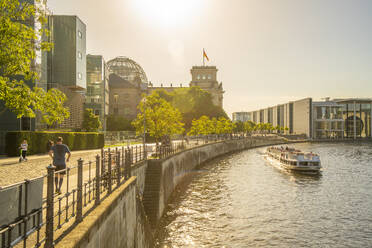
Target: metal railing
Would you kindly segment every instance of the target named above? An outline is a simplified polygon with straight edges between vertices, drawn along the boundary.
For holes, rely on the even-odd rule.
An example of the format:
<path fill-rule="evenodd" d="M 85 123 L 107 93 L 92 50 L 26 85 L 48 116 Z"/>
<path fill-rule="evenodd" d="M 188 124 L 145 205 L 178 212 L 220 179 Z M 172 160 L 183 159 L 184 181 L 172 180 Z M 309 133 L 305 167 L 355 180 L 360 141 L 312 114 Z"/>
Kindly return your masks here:
<path fill-rule="evenodd" d="M 82 221 L 85 213 L 96 206 L 116 188 L 131 177 L 131 165 L 146 160 L 146 151 L 142 145 L 132 147 L 123 147 L 112 149 L 101 150 L 101 155 L 97 155 L 95 161 L 86 161 L 79 159 L 76 165 L 65 169 L 56 171 L 56 167 L 49 165 L 47 168 L 47 175 L 38 179 L 44 178 L 46 193 L 43 197 L 42 203 L 42 207 L 31 211 L 27 211 L 27 195 L 22 199 L 20 196 L 19 203 L 19 208 L 25 209 L 24 214 L 20 214 L 16 220 L 5 226 L 0 227 L 0 248 L 21 247 L 41 247 L 44 243 L 44 247 L 53 247 L 55 240 L 54 234 L 60 230 L 65 230 L 73 224 L 78 223 Z M 60 194 L 55 191 L 55 178 L 61 178 L 63 174 L 63 185 L 61 189 L 62 193 Z M 18 191 L 22 193 L 22 189 L 26 187 L 25 193 L 27 193 L 28 181 L 9 186 L 9 188 L 18 187 Z"/>
<path fill-rule="evenodd" d="M 162 159 L 184 150 L 209 143 L 235 139 L 241 139 L 245 136 L 237 135 L 212 135 L 200 137 L 191 137 L 166 145 L 157 145 L 153 148 L 141 145 L 129 147 L 117 147 L 114 149 L 101 149 L 101 154 L 96 156 L 94 161 L 86 161 L 79 159 L 76 165 L 65 169 L 56 171 L 56 167 L 49 165 L 47 168 L 47 175 L 39 178 L 44 179 L 44 189 L 47 193 L 43 195 L 42 207 L 29 211 L 28 212 L 27 195 L 23 204 L 20 203 L 20 207 L 25 209 L 24 214 L 19 214 L 18 218 L 8 225 L 0 227 L 0 248 L 21 247 L 39 247 L 44 244 L 44 247 L 48 248 L 53 247 L 56 240 L 54 235 L 61 230 L 61 233 L 66 230 L 74 224 L 82 221 L 86 213 L 95 207 L 112 192 L 124 182 L 131 177 L 131 171 L 132 165 L 150 158 L 155 159 Z M 64 193 L 56 193 L 55 188 L 55 178 L 60 178 L 63 177 L 63 186 L 60 190 Z M 28 180 L 10 187 L 19 187 L 24 184 L 27 188 Z"/>

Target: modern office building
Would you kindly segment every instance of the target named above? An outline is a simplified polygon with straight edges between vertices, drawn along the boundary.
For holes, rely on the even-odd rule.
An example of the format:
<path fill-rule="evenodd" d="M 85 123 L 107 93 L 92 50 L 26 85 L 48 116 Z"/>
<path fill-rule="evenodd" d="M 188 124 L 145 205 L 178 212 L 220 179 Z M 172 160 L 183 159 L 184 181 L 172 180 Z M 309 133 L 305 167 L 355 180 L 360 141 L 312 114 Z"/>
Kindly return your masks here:
<path fill-rule="evenodd" d="M 88 54 L 86 59 L 87 67 L 87 88 L 85 102 L 85 108 L 92 109 L 95 115 L 99 116 L 104 132 L 106 129 L 106 119 L 109 112 L 109 85 L 108 70 L 105 62 L 102 55 L 92 55 Z"/>
<path fill-rule="evenodd" d="M 51 15 L 49 19 L 51 30 L 51 38 L 54 45 L 53 49 L 49 52 L 48 59 L 48 89 L 53 88 L 57 88 L 66 94 L 67 98 L 65 106 L 69 108 L 70 113 L 70 117 L 59 124 L 57 128 L 66 129 L 80 129 L 83 120 L 83 116 L 86 86 L 86 67 L 86 26 L 77 16 L 55 15 Z"/>
<path fill-rule="evenodd" d="M 252 113 L 248 112 L 234 112 L 232 115 L 232 120 L 233 122 L 242 121 L 240 122 L 252 121 Z"/>
<path fill-rule="evenodd" d="M 305 135 L 310 138 L 315 139 L 342 139 L 350 138 L 354 139 L 361 138 L 372 138 L 371 128 L 372 124 L 372 98 L 365 99 L 359 98 L 337 99 L 330 100 L 328 97 L 323 101 L 313 101 L 311 97 L 300 100 L 291 102 L 255 111 L 250 112 L 252 119 L 255 123 L 270 123 L 274 126 L 287 127 L 289 134 L 294 134 Z"/>

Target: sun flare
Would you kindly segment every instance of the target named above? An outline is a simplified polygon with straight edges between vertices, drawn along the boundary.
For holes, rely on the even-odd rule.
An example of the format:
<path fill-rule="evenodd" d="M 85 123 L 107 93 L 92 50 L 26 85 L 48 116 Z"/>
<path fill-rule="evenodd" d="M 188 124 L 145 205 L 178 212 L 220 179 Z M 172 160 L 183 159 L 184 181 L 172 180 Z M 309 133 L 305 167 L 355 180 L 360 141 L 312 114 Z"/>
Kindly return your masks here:
<path fill-rule="evenodd" d="M 203 1 L 199 0 L 131 0 L 132 5 L 134 9 L 146 22 L 163 26 L 174 26 L 186 24 L 188 22 L 201 10 Z"/>

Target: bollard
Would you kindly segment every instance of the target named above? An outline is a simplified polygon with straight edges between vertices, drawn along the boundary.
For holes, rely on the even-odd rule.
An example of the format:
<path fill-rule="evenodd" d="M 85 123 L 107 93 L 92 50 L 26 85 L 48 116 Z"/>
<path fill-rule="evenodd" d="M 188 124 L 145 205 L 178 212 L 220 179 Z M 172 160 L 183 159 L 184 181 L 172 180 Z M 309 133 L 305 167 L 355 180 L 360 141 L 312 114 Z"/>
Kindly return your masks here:
<path fill-rule="evenodd" d="M 108 170 L 107 174 L 108 186 L 108 193 L 110 194 L 112 190 L 112 155 L 110 150 L 109 148 L 108 159 Z"/>
<path fill-rule="evenodd" d="M 100 203 L 100 157 L 98 154 L 96 157 L 96 180 L 95 184 L 96 182 L 95 188 L 96 186 L 95 199 L 95 205 L 99 205 Z"/>
<path fill-rule="evenodd" d="M 47 168 L 47 199 L 46 220 L 45 239 L 45 243 L 44 248 L 50 248 L 54 247 L 54 230 L 53 232 L 54 226 L 54 179 L 55 167 L 50 164 Z"/>
<path fill-rule="evenodd" d="M 83 183 L 83 160 L 80 158 L 78 161 L 78 165 L 77 184 L 77 200 L 76 213 L 76 217 L 75 222 L 78 223 L 82 221 L 82 217 L 83 201 L 83 189 L 82 191 Z"/>

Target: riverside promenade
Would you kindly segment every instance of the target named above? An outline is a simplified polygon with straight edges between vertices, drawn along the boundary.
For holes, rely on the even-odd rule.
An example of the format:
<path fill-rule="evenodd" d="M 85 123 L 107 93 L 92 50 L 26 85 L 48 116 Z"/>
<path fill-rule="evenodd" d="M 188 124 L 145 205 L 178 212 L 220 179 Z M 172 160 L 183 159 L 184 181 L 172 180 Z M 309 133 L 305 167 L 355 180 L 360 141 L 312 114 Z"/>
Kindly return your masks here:
<path fill-rule="evenodd" d="M 18 157 L 0 158 L 0 188 L 6 186 L 17 183 L 26 179 L 30 179 L 42 176 L 47 173 L 46 167 L 53 162 L 47 153 L 43 155 L 32 155 L 27 157 L 29 161 L 18 163 Z M 72 151 L 70 161 L 68 164 L 77 164 L 77 159 L 81 158 L 86 161 L 95 161 L 95 156 L 101 153 L 101 149 L 97 149 L 93 150 Z"/>

